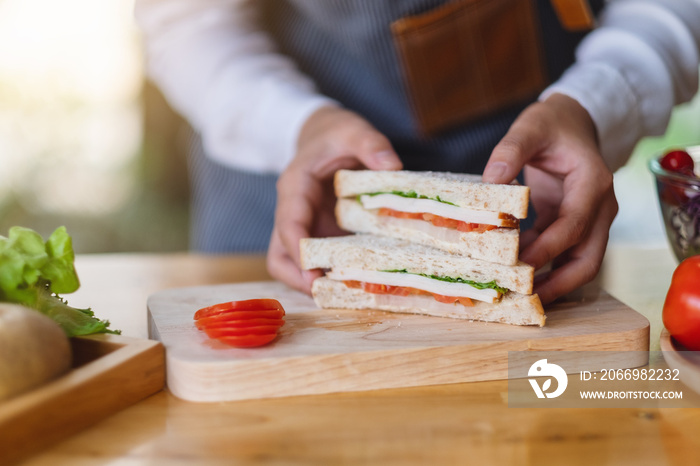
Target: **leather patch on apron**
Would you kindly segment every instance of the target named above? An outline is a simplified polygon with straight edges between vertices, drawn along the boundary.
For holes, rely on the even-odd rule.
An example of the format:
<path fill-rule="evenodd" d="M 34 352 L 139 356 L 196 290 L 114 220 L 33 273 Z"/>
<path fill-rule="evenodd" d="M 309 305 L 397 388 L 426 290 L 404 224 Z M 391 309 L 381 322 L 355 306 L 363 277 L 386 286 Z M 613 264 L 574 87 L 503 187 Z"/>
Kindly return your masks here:
<path fill-rule="evenodd" d="M 538 20 L 533 0 L 456 0 L 429 12 L 403 18 L 391 24 L 391 30 L 400 56 L 406 82 L 420 130 L 426 135 L 433 135 L 443 130 L 484 117 L 537 96 L 547 84 Z"/>
<path fill-rule="evenodd" d="M 551 0 L 552 5 L 562 26 L 565 30 L 574 32 L 589 31 L 594 28 L 595 22 L 594 17 L 588 0 Z"/>

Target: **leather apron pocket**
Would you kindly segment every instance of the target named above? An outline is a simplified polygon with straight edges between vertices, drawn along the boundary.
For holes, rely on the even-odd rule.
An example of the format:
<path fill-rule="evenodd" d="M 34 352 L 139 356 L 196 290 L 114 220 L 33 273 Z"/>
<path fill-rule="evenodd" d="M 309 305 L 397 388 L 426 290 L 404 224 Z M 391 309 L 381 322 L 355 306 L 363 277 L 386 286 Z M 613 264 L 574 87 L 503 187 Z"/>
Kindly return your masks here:
<path fill-rule="evenodd" d="M 406 83 L 420 130 L 426 135 L 433 135 L 443 130 L 487 116 L 537 96 L 547 84 L 538 20 L 534 0 L 456 0 L 426 13 L 403 18 L 391 24 L 391 30 L 401 59 Z"/>

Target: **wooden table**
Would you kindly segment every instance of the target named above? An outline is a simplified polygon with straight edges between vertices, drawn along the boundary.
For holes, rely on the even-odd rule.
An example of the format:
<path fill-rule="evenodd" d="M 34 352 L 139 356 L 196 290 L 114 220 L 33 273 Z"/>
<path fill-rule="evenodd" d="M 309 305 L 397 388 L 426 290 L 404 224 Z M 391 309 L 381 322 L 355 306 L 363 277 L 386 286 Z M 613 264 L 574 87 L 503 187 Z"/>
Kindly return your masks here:
<path fill-rule="evenodd" d="M 476 383 L 212 404 L 198 404 L 181 401 L 164 390 L 27 460 L 26 465 L 93 465 L 229 464 L 264 462 L 279 464 L 350 464 L 367 463 L 390 464 L 523 464 L 590 465 L 613 464 L 656 465 L 697 464 L 700 457 L 700 409 L 509 409 L 506 402 L 507 381 Z M 147 337 L 145 300 L 149 294 L 165 288 L 268 279 L 262 257 L 212 257 L 181 254 L 177 255 L 102 255 L 78 257 L 77 265 L 83 288 L 69 300 L 75 306 L 92 306 L 100 317 L 107 317 L 128 336 Z M 675 263 L 667 249 L 610 248 L 599 279 L 604 289 L 648 317 L 652 323 L 652 349 L 657 349 L 661 326 L 660 311 Z"/>

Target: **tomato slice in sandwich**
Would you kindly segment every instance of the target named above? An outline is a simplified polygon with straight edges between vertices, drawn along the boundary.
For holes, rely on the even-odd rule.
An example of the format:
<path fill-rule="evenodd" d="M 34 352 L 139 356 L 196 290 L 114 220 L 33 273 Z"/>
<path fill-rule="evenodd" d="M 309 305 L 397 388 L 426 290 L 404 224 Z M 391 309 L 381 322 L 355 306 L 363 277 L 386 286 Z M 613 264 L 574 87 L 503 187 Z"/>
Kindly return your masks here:
<path fill-rule="evenodd" d="M 465 297 L 460 297 L 446 296 L 410 287 L 396 286 L 356 281 L 352 280 L 347 280 L 343 282 L 347 287 L 361 289 L 368 293 L 379 294 L 386 294 L 399 296 L 418 295 L 426 295 L 431 296 L 438 302 L 450 304 L 458 303 L 471 308 L 474 304 L 471 298 Z"/>
<path fill-rule="evenodd" d="M 379 208 L 378 215 L 390 216 L 397 218 L 420 220 L 427 221 L 438 227 L 454 229 L 463 232 L 479 232 L 481 233 L 498 228 L 494 225 L 472 223 L 440 216 L 428 213 L 416 213 L 402 212 L 387 208 Z"/>

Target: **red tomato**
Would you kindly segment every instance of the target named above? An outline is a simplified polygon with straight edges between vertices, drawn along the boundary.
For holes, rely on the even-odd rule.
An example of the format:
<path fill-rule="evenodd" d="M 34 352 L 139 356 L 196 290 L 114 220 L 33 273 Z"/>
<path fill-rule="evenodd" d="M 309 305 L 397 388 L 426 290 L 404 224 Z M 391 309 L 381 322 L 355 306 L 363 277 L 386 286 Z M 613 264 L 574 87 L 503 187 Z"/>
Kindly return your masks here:
<path fill-rule="evenodd" d="M 660 164 L 665 170 L 693 175 L 694 167 L 694 162 L 691 156 L 684 150 L 673 150 L 666 153 L 660 160 Z"/>
<path fill-rule="evenodd" d="M 410 219 L 423 220 L 423 213 L 411 213 L 398 211 L 391 209 L 382 207 L 378 211 L 378 215 L 386 216 L 390 216 L 398 218 L 405 218 Z"/>
<path fill-rule="evenodd" d="M 460 222 L 460 225 L 457 226 L 457 230 L 465 232 L 476 232 L 481 233 L 492 230 L 498 228 L 494 225 L 473 223 Z"/>
<path fill-rule="evenodd" d="M 472 232 L 470 231 L 482 232 L 497 228 L 496 226 L 492 225 L 474 223 L 470 223 L 454 219 L 439 216 L 427 213 L 410 213 L 398 211 L 387 208 L 380 208 L 377 215 L 390 216 L 398 218 L 423 220 L 429 222 L 438 227 L 449 228 L 464 232 Z"/>
<path fill-rule="evenodd" d="M 439 227 L 447 228 L 456 229 L 461 225 L 466 225 L 466 223 L 462 221 L 457 220 L 426 213 L 423 216 L 424 220 L 431 222 L 434 226 Z"/>
<path fill-rule="evenodd" d="M 672 185 L 669 183 L 662 187 L 660 194 L 662 200 L 667 204 L 671 206 L 679 206 L 685 204 L 689 199 L 688 195 L 686 194 L 685 189 L 681 187 L 676 185 Z"/>
<path fill-rule="evenodd" d="M 457 297 L 447 296 L 431 293 L 435 300 L 442 303 L 453 304 L 457 302 L 467 307 L 470 307 L 474 305 L 472 299 L 465 297 Z"/>
<path fill-rule="evenodd" d="M 459 299 L 458 297 L 458 302 L 464 306 L 469 307 L 474 306 L 474 305 L 473 301 L 469 298 L 465 297 L 460 297 Z"/>
<path fill-rule="evenodd" d="M 378 294 L 387 294 L 400 296 L 417 295 L 426 295 L 431 296 L 439 302 L 451 304 L 458 302 L 463 305 L 469 307 L 474 305 L 472 300 L 467 297 L 454 297 L 441 295 L 410 287 L 394 286 L 355 281 L 344 281 L 345 285 L 351 288 L 360 288 L 369 293 Z"/>
<path fill-rule="evenodd" d="M 261 318 L 272 319 L 281 319 L 285 315 L 284 311 L 276 310 L 264 310 L 260 311 L 248 311 L 224 312 L 207 317 L 203 317 L 196 320 L 198 326 L 208 326 L 216 323 L 225 322 L 232 320 L 261 319 Z"/>
<path fill-rule="evenodd" d="M 255 334 L 236 336 L 226 336 L 217 338 L 217 340 L 234 347 L 244 348 L 261 346 L 271 342 L 277 337 L 277 332 L 269 334 Z"/>
<path fill-rule="evenodd" d="M 283 317 L 285 312 L 279 301 L 272 299 L 253 299 L 218 304 L 198 310 L 194 316 L 196 327 L 204 332 L 210 337 L 232 346 L 241 347 L 251 347 L 264 345 L 274 340 L 280 327 L 284 325 Z"/>
<path fill-rule="evenodd" d="M 284 310 L 278 300 L 272 299 L 251 299 L 249 300 L 236 301 L 217 304 L 212 306 L 206 307 L 197 311 L 194 316 L 195 320 L 206 317 L 218 314 L 222 312 L 239 311 L 250 311 L 273 310 Z"/>
<path fill-rule="evenodd" d="M 264 334 L 276 334 L 279 328 L 279 325 L 264 325 L 262 326 L 240 327 L 227 327 L 213 328 L 209 327 L 204 329 L 205 333 L 211 338 L 219 338 L 229 336 L 257 335 Z"/>
<path fill-rule="evenodd" d="M 233 319 L 226 320 L 210 321 L 204 322 L 205 318 L 195 322 L 198 329 L 203 330 L 210 328 L 233 327 L 249 327 L 273 325 L 280 327 L 285 323 L 283 319 L 253 318 L 254 319 L 232 320 Z"/>
<path fill-rule="evenodd" d="M 688 258 L 681 262 L 673 273 L 672 281 L 663 307 L 662 318 L 665 327 L 674 338 L 689 350 L 700 351 L 700 254 Z"/>
<path fill-rule="evenodd" d="M 383 285 L 371 283 L 363 283 L 363 287 L 364 291 L 375 294 L 386 294 L 402 296 L 406 296 L 410 293 L 410 289 L 406 287 Z"/>

